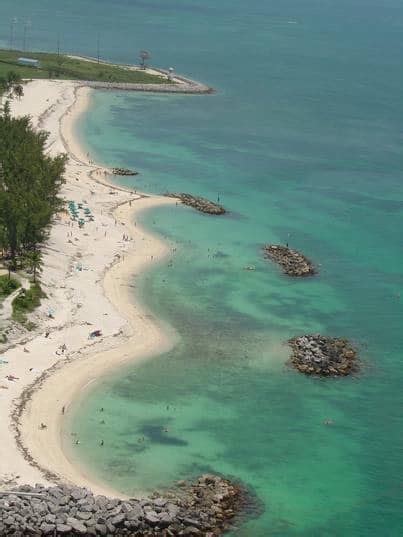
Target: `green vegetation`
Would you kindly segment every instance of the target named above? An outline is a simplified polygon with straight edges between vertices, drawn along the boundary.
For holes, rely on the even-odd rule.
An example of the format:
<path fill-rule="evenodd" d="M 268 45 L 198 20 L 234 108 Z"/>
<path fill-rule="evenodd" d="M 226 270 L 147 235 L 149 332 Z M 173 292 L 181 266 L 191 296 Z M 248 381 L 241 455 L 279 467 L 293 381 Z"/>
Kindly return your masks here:
<path fill-rule="evenodd" d="M 29 117 L 11 118 L 8 100 L 0 113 L 0 251 L 3 263 L 9 269 L 9 274 L 0 277 L 0 298 L 9 294 L 19 287 L 19 283 L 11 277 L 11 272 L 21 268 L 29 268 L 34 276 L 29 290 L 22 289 L 12 303 L 12 318 L 26 326 L 30 330 L 35 326 L 27 320 L 27 315 L 40 305 L 41 298 L 45 296 L 37 280 L 37 275 L 42 269 L 41 245 L 47 238 L 54 215 L 63 207 L 64 203 L 59 194 L 64 181 L 63 174 L 65 169 L 66 155 L 51 157 L 45 151 L 48 134 L 42 131 L 35 131 L 32 126 Z"/>
<path fill-rule="evenodd" d="M 10 70 L 3 74 L 5 75 L 0 77 L 0 96 L 5 92 L 9 92 L 16 96 L 19 100 L 23 95 L 23 91 L 22 80 L 20 76 L 14 70 Z"/>
<path fill-rule="evenodd" d="M 11 277 L 10 279 L 8 275 L 4 275 L 0 276 L 0 300 L 2 300 L 14 292 L 14 291 L 20 287 L 20 283 L 15 279 Z"/>
<path fill-rule="evenodd" d="M 93 61 L 88 61 L 69 57 L 65 55 L 53 53 L 26 52 L 7 50 L 0 50 L 0 79 L 6 79 L 11 70 L 13 72 L 22 79 L 55 78 L 61 79 L 110 82 L 115 82 L 149 84 L 167 83 L 168 81 L 160 76 L 149 74 L 142 70 L 135 70 L 122 66 Z M 40 67 L 23 66 L 18 64 L 18 57 L 26 57 L 39 60 Z"/>
<path fill-rule="evenodd" d="M 13 300 L 12 305 L 13 310 L 12 319 L 26 325 L 28 329 L 32 330 L 34 326 L 33 323 L 27 323 L 27 314 L 35 310 L 41 304 L 41 299 L 46 297 L 39 284 L 40 283 L 32 283 L 30 289 L 22 289 L 17 297 Z"/>
<path fill-rule="evenodd" d="M 36 283 L 37 273 L 42 271 L 43 267 L 43 263 L 42 254 L 40 250 L 27 251 L 24 257 L 24 261 L 26 265 L 33 275 L 33 282 Z"/>
<path fill-rule="evenodd" d="M 63 176 L 67 156 L 61 155 L 53 158 L 44 153 L 48 134 L 42 131 L 35 131 L 32 127 L 29 117 L 11 118 L 7 101 L 0 116 L 0 247 L 9 269 L 14 271 L 20 266 L 26 265 L 27 257 L 35 276 L 41 265 L 40 256 L 36 253 L 47 237 L 54 214 L 63 207 L 63 201 L 58 195 L 64 181 Z"/>

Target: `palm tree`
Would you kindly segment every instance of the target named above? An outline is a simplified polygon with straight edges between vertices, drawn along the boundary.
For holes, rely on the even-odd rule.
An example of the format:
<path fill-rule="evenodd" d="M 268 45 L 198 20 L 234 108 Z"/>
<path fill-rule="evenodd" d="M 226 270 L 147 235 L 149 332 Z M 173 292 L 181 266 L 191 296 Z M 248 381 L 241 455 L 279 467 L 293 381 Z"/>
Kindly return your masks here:
<path fill-rule="evenodd" d="M 27 252 L 24 257 L 26 262 L 33 273 L 33 282 L 36 283 L 36 279 L 37 273 L 42 271 L 43 263 L 42 254 L 40 250 L 33 250 L 28 252 Z"/>
<path fill-rule="evenodd" d="M 24 95 L 23 87 L 21 84 L 17 84 L 13 87 L 13 91 L 14 93 L 17 97 L 20 100 L 23 95 Z"/>
<path fill-rule="evenodd" d="M 8 87 L 10 88 L 16 84 L 20 83 L 21 79 L 21 77 L 14 71 L 9 71 L 7 74 L 7 79 Z"/>

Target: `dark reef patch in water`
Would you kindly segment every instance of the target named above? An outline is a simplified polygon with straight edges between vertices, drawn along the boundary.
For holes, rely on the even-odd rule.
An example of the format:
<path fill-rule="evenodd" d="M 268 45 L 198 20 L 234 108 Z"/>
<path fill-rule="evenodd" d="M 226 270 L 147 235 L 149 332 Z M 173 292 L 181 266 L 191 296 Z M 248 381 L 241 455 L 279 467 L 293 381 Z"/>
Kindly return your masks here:
<path fill-rule="evenodd" d="M 187 446 L 189 443 L 177 437 L 171 436 L 170 437 L 169 432 L 163 425 L 145 424 L 140 428 L 140 434 L 141 434 L 147 437 L 152 441 L 156 443 L 167 445 L 183 446 Z"/>

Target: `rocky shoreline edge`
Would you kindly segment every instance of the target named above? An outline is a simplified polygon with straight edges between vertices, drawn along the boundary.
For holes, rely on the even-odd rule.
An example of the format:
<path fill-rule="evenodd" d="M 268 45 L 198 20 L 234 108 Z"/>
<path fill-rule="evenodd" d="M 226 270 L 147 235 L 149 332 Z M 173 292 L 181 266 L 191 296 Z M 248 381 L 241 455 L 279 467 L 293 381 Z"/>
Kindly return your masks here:
<path fill-rule="evenodd" d="M 292 353 L 290 361 L 292 366 L 299 371 L 307 375 L 328 376 L 346 376 L 354 372 L 358 369 L 358 356 L 357 351 L 347 339 L 328 337 L 318 334 L 314 335 L 305 335 L 292 338 L 288 342 L 292 349 Z"/>
<path fill-rule="evenodd" d="M 214 215 L 221 215 L 227 213 L 224 207 L 205 198 L 199 196 L 195 196 L 187 193 L 170 193 L 168 192 L 164 194 L 167 198 L 168 197 L 179 199 L 182 203 L 204 213 Z"/>
<path fill-rule="evenodd" d="M 20 536 L 25 535 L 46 536 L 63 535 L 67 537 L 76 535 L 111 536 L 157 536 L 161 537 L 202 535 L 206 537 L 217 537 L 231 528 L 237 515 L 251 502 L 245 489 L 223 478 L 215 475 L 205 474 L 193 483 L 179 482 L 177 488 L 160 495 L 156 493 L 146 499 L 113 499 L 102 496 L 96 496 L 86 488 L 64 485 L 48 487 L 38 484 L 34 486 L 22 485 L 10 491 L 0 491 L 0 535 L 9 535 Z"/>
<path fill-rule="evenodd" d="M 302 277 L 314 275 L 317 272 L 312 262 L 301 253 L 287 246 L 279 245 L 274 245 L 265 245 L 263 249 L 265 257 L 270 259 L 280 265 L 284 274 L 294 277 Z"/>

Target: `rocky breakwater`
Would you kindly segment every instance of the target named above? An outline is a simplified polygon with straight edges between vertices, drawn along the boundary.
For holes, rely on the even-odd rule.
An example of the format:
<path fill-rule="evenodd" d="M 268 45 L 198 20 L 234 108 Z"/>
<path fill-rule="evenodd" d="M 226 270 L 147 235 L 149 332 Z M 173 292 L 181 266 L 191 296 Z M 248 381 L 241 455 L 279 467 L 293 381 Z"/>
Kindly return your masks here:
<path fill-rule="evenodd" d="M 264 248 L 264 256 L 272 260 L 281 266 L 284 273 L 289 276 L 298 277 L 309 276 L 315 274 L 316 272 L 315 268 L 312 262 L 299 252 L 288 247 L 289 246 L 275 245 L 266 245 Z"/>
<path fill-rule="evenodd" d="M 224 207 L 205 198 L 185 193 L 166 193 L 165 196 L 179 199 L 183 204 L 190 206 L 201 212 L 213 215 L 221 215 L 227 213 Z"/>
<path fill-rule="evenodd" d="M 358 366 L 357 350 L 345 339 L 328 337 L 319 335 L 306 335 L 293 338 L 289 342 L 292 349 L 291 364 L 299 371 L 307 375 L 330 376 L 345 376 L 357 370 Z"/>
<path fill-rule="evenodd" d="M 21 486 L 10 492 L 0 492 L 0 535 L 71 536 L 79 535 L 124 536 L 196 536 L 215 537 L 220 535 L 230 528 L 235 515 L 246 505 L 246 494 L 241 488 L 220 477 L 212 475 L 204 475 L 192 484 L 181 483 L 181 487 L 161 496 L 154 494 L 150 498 L 123 500 L 93 495 L 88 489 L 71 486 L 62 485 L 46 488 L 42 485 L 30 486 Z"/>
<path fill-rule="evenodd" d="M 116 168 L 112 168 L 112 174 L 122 176 L 133 176 L 138 175 L 139 171 L 138 173 L 137 171 L 125 168 L 115 167 Z"/>

